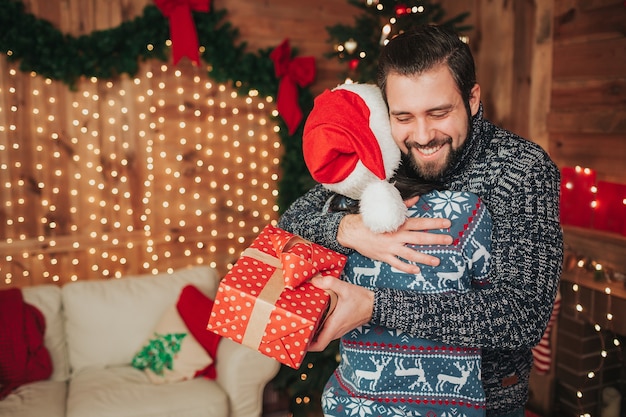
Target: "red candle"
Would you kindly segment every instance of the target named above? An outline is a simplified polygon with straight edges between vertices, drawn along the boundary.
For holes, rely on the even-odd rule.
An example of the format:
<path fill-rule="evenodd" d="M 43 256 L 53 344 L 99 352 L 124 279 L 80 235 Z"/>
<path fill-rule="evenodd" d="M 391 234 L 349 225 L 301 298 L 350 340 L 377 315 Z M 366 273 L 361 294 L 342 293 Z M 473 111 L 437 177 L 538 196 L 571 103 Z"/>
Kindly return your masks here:
<path fill-rule="evenodd" d="M 564 225 L 569 225 L 581 227 L 591 227 L 594 209 L 596 174 L 593 169 L 578 167 L 563 167 L 561 171 L 561 186 L 560 207 L 561 223 Z"/>
<path fill-rule="evenodd" d="M 593 223 L 592 226 L 594 229 L 618 233 L 626 235 L 626 184 L 620 184 L 602 181 L 599 181 L 597 187 L 596 203 L 594 209 Z"/>

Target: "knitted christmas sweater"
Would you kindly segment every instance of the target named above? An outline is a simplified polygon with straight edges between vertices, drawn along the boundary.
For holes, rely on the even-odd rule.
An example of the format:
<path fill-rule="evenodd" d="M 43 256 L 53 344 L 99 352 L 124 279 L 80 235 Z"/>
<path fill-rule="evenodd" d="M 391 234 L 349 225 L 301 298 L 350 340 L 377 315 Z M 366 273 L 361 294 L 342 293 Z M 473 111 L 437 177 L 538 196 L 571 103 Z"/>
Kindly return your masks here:
<path fill-rule="evenodd" d="M 477 348 L 455 346 L 411 336 L 405 332 L 369 323 L 353 330 L 341 338 L 340 349 L 341 361 L 324 390 L 322 404 L 325 415 L 334 417 L 359 415 L 373 417 L 424 416 L 485 417 L 485 395 L 481 380 L 481 350 Z M 433 233 L 445 233 L 456 237 L 451 245 L 434 245 L 412 246 L 415 250 L 437 256 L 442 260 L 438 266 L 423 266 L 419 274 L 408 274 L 394 269 L 388 264 L 368 258 L 356 252 L 349 255 L 341 279 L 368 288 L 385 288 L 408 289 L 424 293 L 460 294 L 475 290 L 479 291 L 486 286 L 491 256 L 491 218 L 484 205 L 475 194 L 447 190 L 431 192 L 421 196 L 417 204 L 409 209 L 409 217 L 449 217 L 453 223 L 449 230 L 434 230 Z"/>
<path fill-rule="evenodd" d="M 402 330 L 414 336 L 444 343 L 482 348 L 482 379 L 487 398 L 487 416 L 502 414 L 523 406 L 528 397 L 528 380 L 532 363 L 531 348 L 539 342 L 549 320 L 561 273 L 563 254 L 562 232 L 559 221 L 559 197 L 560 171 L 540 146 L 496 126 L 484 118 L 482 106 L 472 119 L 471 134 L 467 139 L 460 158 L 441 178 L 447 189 L 473 192 L 481 198 L 491 213 L 493 222 L 491 271 L 489 277 L 492 287 L 459 295 L 427 294 L 388 288 L 376 288 L 372 321 L 389 328 Z M 345 213 L 326 213 L 323 208 L 331 193 L 318 184 L 291 205 L 278 221 L 280 227 L 344 254 L 352 251 L 338 244 L 336 238 L 339 224 Z"/>

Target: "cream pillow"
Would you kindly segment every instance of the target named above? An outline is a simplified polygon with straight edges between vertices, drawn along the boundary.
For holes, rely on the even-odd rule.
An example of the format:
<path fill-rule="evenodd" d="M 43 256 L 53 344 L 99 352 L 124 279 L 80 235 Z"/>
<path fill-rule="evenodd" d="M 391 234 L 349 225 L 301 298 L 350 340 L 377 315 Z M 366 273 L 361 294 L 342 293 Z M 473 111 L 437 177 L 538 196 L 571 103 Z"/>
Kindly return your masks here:
<path fill-rule="evenodd" d="M 132 361 L 132 366 L 145 372 L 153 383 L 158 384 L 181 381 L 191 379 L 200 374 L 207 367 L 213 363 L 213 359 L 193 336 L 178 312 L 176 305 L 172 305 L 166 311 L 154 329 L 151 336 L 135 356 Z"/>

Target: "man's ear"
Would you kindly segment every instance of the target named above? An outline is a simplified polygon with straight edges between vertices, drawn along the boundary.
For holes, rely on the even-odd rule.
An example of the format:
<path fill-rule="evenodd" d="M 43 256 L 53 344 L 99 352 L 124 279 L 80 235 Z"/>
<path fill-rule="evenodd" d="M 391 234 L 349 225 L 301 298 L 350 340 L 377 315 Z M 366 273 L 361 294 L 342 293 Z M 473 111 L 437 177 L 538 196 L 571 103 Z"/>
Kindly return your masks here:
<path fill-rule="evenodd" d="M 472 116 L 476 115 L 478 111 L 480 103 L 480 85 L 476 82 L 471 90 L 469 100 L 469 104 Z"/>

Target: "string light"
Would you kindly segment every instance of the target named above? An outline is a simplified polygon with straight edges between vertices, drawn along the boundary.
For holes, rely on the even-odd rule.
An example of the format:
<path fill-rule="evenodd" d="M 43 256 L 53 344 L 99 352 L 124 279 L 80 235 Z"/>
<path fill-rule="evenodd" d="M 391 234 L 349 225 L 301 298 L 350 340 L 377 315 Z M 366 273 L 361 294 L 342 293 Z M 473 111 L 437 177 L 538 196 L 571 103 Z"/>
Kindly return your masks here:
<path fill-rule="evenodd" d="M 34 74 L 24 75 L 3 58 L 0 106 L 0 190 L 3 194 L 4 218 L 0 238 L 0 273 L 6 285 L 27 285 L 100 277 L 118 278 L 131 273 L 158 273 L 193 264 L 206 264 L 224 272 L 264 225 L 277 219 L 276 187 L 282 150 L 277 125 L 271 121 L 277 115 L 273 97 L 261 97 L 256 90 L 243 95 L 229 85 L 212 83 L 200 67 L 142 64 L 137 77 L 112 81 L 93 78 L 80 81 L 76 92 Z M 28 85 L 32 98 L 28 106 L 16 99 L 17 85 Z M 25 146 L 31 134 L 34 147 Z"/>
<path fill-rule="evenodd" d="M 602 264 L 598 262 L 575 253 L 571 248 L 566 248 L 565 265 L 563 278 L 567 283 L 571 282 L 571 289 L 574 296 L 573 305 L 577 319 L 591 324 L 597 336 L 599 347 L 597 351 L 598 358 L 597 365 L 585 372 L 588 380 L 595 380 L 606 371 L 606 361 L 611 356 L 618 359 L 623 364 L 620 339 L 613 331 L 612 295 L 614 291 L 613 287 L 618 283 Z M 583 405 L 585 388 L 579 387 L 576 391 L 576 397 L 578 401 L 579 415 L 592 417 L 596 414 L 591 413 L 588 406 Z M 605 301 L 595 300 L 595 293 L 605 295 Z M 600 381 L 592 383 L 595 387 L 599 383 L 609 384 L 605 388 L 616 381 Z M 606 313 L 599 312 L 599 305 L 606 305 Z M 587 288 L 584 297 L 581 292 L 583 286 Z M 607 346 L 609 338 L 613 347 Z"/>

